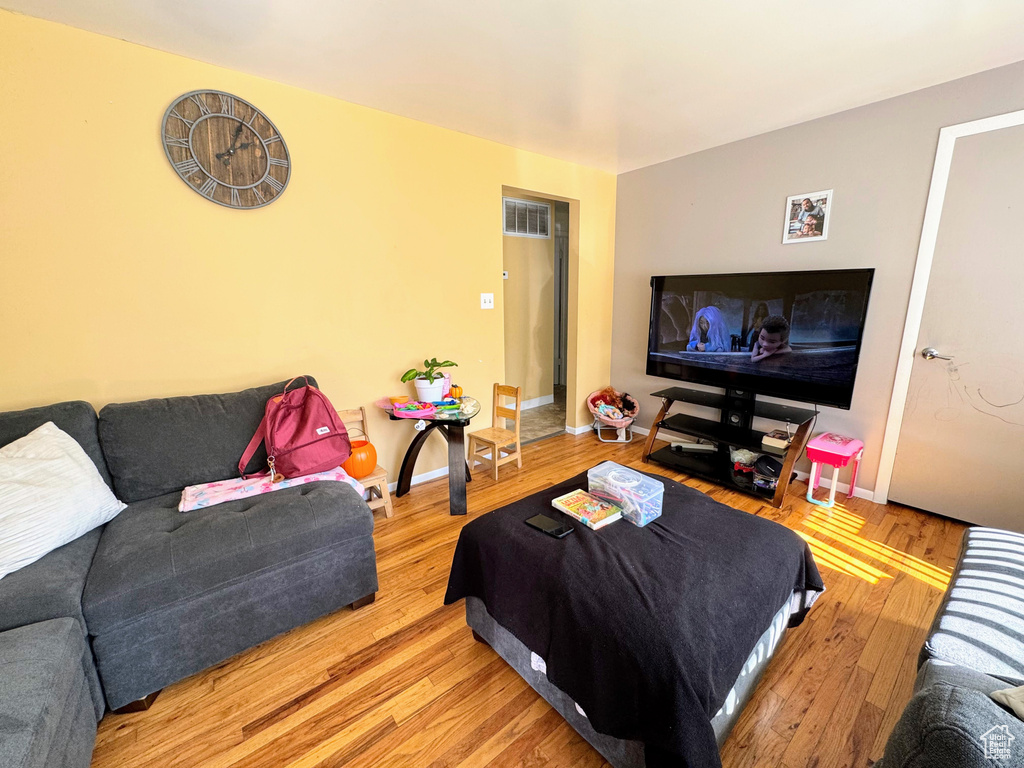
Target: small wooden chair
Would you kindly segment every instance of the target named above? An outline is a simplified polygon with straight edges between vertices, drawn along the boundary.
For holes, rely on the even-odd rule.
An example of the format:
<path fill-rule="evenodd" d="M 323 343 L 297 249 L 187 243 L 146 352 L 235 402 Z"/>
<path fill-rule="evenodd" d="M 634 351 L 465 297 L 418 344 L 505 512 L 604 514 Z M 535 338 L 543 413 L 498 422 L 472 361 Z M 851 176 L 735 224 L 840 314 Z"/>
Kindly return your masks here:
<path fill-rule="evenodd" d="M 468 452 L 471 471 L 477 463 L 491 466 L 494 480 L 498 480 L 498 470 L 501 465 L 515 460 L 518 469 L 522 467 L 520 436 L 520 428 L 522 389 L 495 383 L 493 391 L 493 404 L 492 427 L 470 433 Z M 514 410 L 501 404 L 501 397 L 514 398 Z M 506 428 L 506 419 L 514 421 L 514 429 L 510 430 Z"/>
<path fill-rule="evenodd" d="M 367 491 L 368 496 L 367 505 L 374 511 L 382 507 L 387 518 L 393 517 L 394 512 L 385 469 L 378 464 L 371 474 L 358 480 Z M 356 409 L 339 410 L 338 413 L 348 432 L 351 440 L 370 440 L 368 436 L 365 408 L 361 407 Z"/>

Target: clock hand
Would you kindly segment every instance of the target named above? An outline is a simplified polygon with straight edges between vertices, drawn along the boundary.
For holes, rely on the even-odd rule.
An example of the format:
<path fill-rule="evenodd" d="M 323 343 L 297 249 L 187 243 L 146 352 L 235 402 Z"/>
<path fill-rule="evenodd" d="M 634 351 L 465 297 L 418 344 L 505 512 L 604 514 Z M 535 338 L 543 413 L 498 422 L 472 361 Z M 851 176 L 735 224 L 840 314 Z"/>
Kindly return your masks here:
<path fill-rule="evenodd" d="M 233 135 L 231 147 L 224 152 L 216 154 L 215 157 L 226 165 L 229 165 L 230 161 L 230 157 L 238 148 L 246 148 L 249 144 L 244 144 L 240 147 L 236 147 L 235 145 L 244 127 L 244 123 L 239 121 Z"/>

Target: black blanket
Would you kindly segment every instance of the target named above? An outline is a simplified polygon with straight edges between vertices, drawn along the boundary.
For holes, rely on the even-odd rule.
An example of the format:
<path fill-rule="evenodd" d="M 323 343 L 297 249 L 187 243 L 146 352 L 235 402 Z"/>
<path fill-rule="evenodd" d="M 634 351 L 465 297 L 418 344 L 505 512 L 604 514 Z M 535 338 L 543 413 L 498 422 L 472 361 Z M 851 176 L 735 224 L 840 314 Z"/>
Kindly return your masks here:
<path fill-rule="evenodd" d="M 491 616 L 546 662 L 548 679 L 580 704 L 596 731 L 645 743 L 646 765 L 698 768 L 721 765 L 711 719 L 720 709 L 755 644 L 781 606 L 795 594 L 825 590 L 807 544 L 792 531 L 776 523 L 726 506 L 698 491 L 665 478 L 663 515 L 642 529 L 622 520 L 594 532 L 549 506 L 553 497 L 588 485 L 584 473 L 472 521 L 463 528 L 454 557 L 445 604 L 470 596 L 481 598 Z M 576 530 L 565 539 L 554 539 L 522 522 L 540 512 L 572 524 Z M 801 622 L 806 608 L 792 617 L 791 626 Z"/>

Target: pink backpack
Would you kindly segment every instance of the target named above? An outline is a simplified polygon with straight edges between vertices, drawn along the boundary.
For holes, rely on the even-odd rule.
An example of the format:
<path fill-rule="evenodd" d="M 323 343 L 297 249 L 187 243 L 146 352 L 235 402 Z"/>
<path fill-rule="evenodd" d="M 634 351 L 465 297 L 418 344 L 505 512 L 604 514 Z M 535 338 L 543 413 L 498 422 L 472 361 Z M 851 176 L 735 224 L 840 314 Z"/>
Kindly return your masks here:
<path fill-rule="evenodd" d="M 261 442 L 265 442 L 268 455 L 268 473 L 275 481 L 329 470 L 339 466 L 350 457 L 351 449 L 347 430 L 327 397 L 304 378 L 306 385 L 289 391 L 288 387 L 297 379 L 287 382 L 282 394 L 270 398 L 267 402 L 264 417 L 239 461 L 239 473 L 246 479 L 245 469 Z"/>

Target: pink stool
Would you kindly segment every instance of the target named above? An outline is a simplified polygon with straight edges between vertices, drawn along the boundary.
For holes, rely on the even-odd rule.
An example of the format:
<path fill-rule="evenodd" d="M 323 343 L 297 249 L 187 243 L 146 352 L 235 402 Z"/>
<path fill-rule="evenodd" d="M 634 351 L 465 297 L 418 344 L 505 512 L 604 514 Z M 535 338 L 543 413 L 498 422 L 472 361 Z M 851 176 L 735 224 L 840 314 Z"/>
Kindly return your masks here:
<path fill-rule="evenodd" d="M 859 440 L 834 433 L 824 433 L 808 441 L 806 448 L 807 455 L 812 463 L 806 498 L 811 503 L 828 508 L 834 507 L 840 467 L 844 467 L 852 461 L 852 471 L 847 499 L 852 495 L 858 470 L 864 447 L 863 443 Z M 813 498 L 813 494 L 820 482 L 821 469 L 825 463 L 833 467 L 832 481 L 828 501 L 819 501 Z"/>

